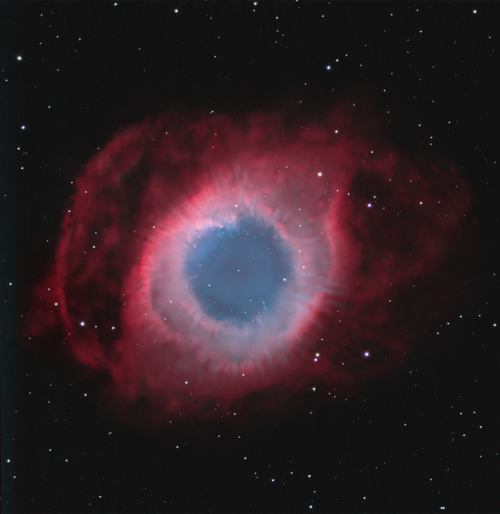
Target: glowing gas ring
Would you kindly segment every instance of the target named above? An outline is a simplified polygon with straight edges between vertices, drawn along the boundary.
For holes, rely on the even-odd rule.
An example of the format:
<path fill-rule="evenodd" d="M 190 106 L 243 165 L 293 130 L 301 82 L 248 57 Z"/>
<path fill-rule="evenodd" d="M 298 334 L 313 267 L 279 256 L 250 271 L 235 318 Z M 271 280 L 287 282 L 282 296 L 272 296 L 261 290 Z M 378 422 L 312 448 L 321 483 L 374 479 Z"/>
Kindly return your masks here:
<path fill-rule="evenodd" d="M 243 123 L 224 116 L 164 115 L 121 132 L 86 166 L 77 182 L 73 205 L 65 215 L 55 264 L 37 290 L 30 325 L 31 336 L 61 326 L 77 360 L 87 367 L 105 370 L 111 378 L 111 393 L 133 404 L 139 397 L 149 402 L 148 412 L 160 417 L 179 411 L 208 415 L 211 404 L 226 406 L 257 391 L 303 391 L 312 380 L 333 387 L 357 383 L 398 364 L 411 349 L 414 333 L 443 307 L 442 294 L 453 295 L 453 280 L 447 280 L 446 264 L 460 240 L 461 221 L 470 201 L 467 188 L 453 166 L 436 166 L 428 162 L 413 162 L 379 139 L 378 133 L 364 134 L 336 111 L 321 121 L 283 123 L 278 116 L 249 116 Z M 412 287 L 419 279 L 434 284 L 438 291 L 422 300 Z"/>

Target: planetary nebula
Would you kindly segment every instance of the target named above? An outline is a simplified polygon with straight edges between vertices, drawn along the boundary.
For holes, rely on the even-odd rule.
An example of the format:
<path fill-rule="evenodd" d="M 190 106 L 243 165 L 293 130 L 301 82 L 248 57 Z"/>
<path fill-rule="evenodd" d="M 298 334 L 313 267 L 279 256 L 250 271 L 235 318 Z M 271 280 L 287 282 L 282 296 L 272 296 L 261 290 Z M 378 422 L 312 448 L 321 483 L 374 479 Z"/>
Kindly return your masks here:
<path fill-rule="evenodd" d="M 34 341 L 57 331 L 75 359 L 85 367 L 108 375 L 108 393 L 124 404 L 148 401 L 149 411 L 157 420 L 181 412 L 207 416 L 257 392 L 281 391 L 288 396 L 321 383 L 324 391 L 360 383 L 400 364 L 411 349 L 419 330 L 457 297 L 450 262 L 462 241 L 461 227 L 469 202 L 468 188 L 453 166 L 405 156 L 381 140 L 381 132 L 362 129 L 341 109 L 319 119 L 296 121 L 273 114 L 239 116 L 168 113 L 121 131 L 84 168 L 63 221 L 55 259 L 35 293 L 27 330 Z"/>

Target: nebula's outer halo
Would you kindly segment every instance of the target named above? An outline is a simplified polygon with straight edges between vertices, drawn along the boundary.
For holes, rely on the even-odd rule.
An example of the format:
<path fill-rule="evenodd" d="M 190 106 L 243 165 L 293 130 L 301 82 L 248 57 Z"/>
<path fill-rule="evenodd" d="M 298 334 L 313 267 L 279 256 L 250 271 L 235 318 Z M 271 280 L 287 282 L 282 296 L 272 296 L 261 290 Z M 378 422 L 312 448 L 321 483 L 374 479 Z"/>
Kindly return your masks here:
<path fill-rule="evenodd" d="M 342 114 L 335 112 L 323 120 L 287 125 L 277 116 L 261 115 L 235 120 L 230 117 L 166 114 L 121 132 L 89 162 L 77 182 L 72 206 L 65 215 L 55 264 L 36 291 L 34 309 L 28 320 L 31 336 L 60 326 L 75 358 L 86 367 L 106 371 L 111 375 L 113 395 L 132 403 L 140 396 L 150 401 L 154 418 L 160 420 L 180 411 L 204 415 L 254 392 L 285 383 L 289 395 L 315 380 L 332 387 L 354 383 L 379 374 L 401 362 L 412 346 L 418 326 L 454 297 L 453 283 L 446 272 L 449 260 L 460 241 L 461 224 L 469 202 L 468 188 L 453 166 L 411 161 L 373 135 L 360 137 Z"/>

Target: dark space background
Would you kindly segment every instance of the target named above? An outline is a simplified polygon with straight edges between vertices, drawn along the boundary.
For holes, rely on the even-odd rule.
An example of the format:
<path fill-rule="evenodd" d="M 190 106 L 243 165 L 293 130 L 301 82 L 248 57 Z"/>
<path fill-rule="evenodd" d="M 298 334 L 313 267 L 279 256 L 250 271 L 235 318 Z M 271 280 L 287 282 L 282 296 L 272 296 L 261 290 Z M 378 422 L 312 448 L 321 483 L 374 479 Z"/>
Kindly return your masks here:
<path fill-rule="evenodd" d="M 500 3 L 432 2 L 135 2 L 3 2 L 0 6 L 1 252 L 2 444 L 2 510 L 6 512 L 500 512 L 499 309 L 500 15 Z M 422 327 L 415 352 L 402 369 L 330 404 L 315 404 L 313 410 L 264 422 L 237 423 L 228 416 L 215 423 L 181 420 L 162 433 L 147 433 L 102 416 L 98 413 L 99 384 L 61 357 L 56 345 L 36 351 L 24 342 L 21 332 L 32 288 L 54 256 L 62 214 L 72 194 L 72 184 L 82 167 L 119 129 L 167 109 L 242 112 L 271 108 L 286 99 L 314 112 L 322 112 L 348 93 L 359 103 L 373 102 L 385 116 L 386 140 L 402 149 L 428 156 L 444 156 L 461 169 L 471 188 L 474 203 L 465 223 L 473 236 L 462 242 L 476 256 L 461 279 L 468 284 L 470 299 L 456 308 L 452 317 Z"/>

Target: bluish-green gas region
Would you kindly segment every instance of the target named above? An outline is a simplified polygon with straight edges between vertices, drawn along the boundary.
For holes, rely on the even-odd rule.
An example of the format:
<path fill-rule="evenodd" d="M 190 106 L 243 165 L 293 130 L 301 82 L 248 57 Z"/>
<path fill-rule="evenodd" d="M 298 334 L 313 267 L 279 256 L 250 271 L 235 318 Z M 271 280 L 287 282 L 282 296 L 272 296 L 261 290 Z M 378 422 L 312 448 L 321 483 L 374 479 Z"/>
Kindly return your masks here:
<path fill-rule="evenodd" d="M 189 278 L 188 282 L 204 312 L 217 320 L 232 321 L 236 324 L 251 323 L 268 314 L 282 294 L 286 294 L 287 286 L 293 278 L 293 270 L 290 253 L 282 239 L 271 226 L 264 221 L 248 215 L 222 227 L 214 227 L 202 233 L 193 246 L 187 257 L 184 271 Z"/>

